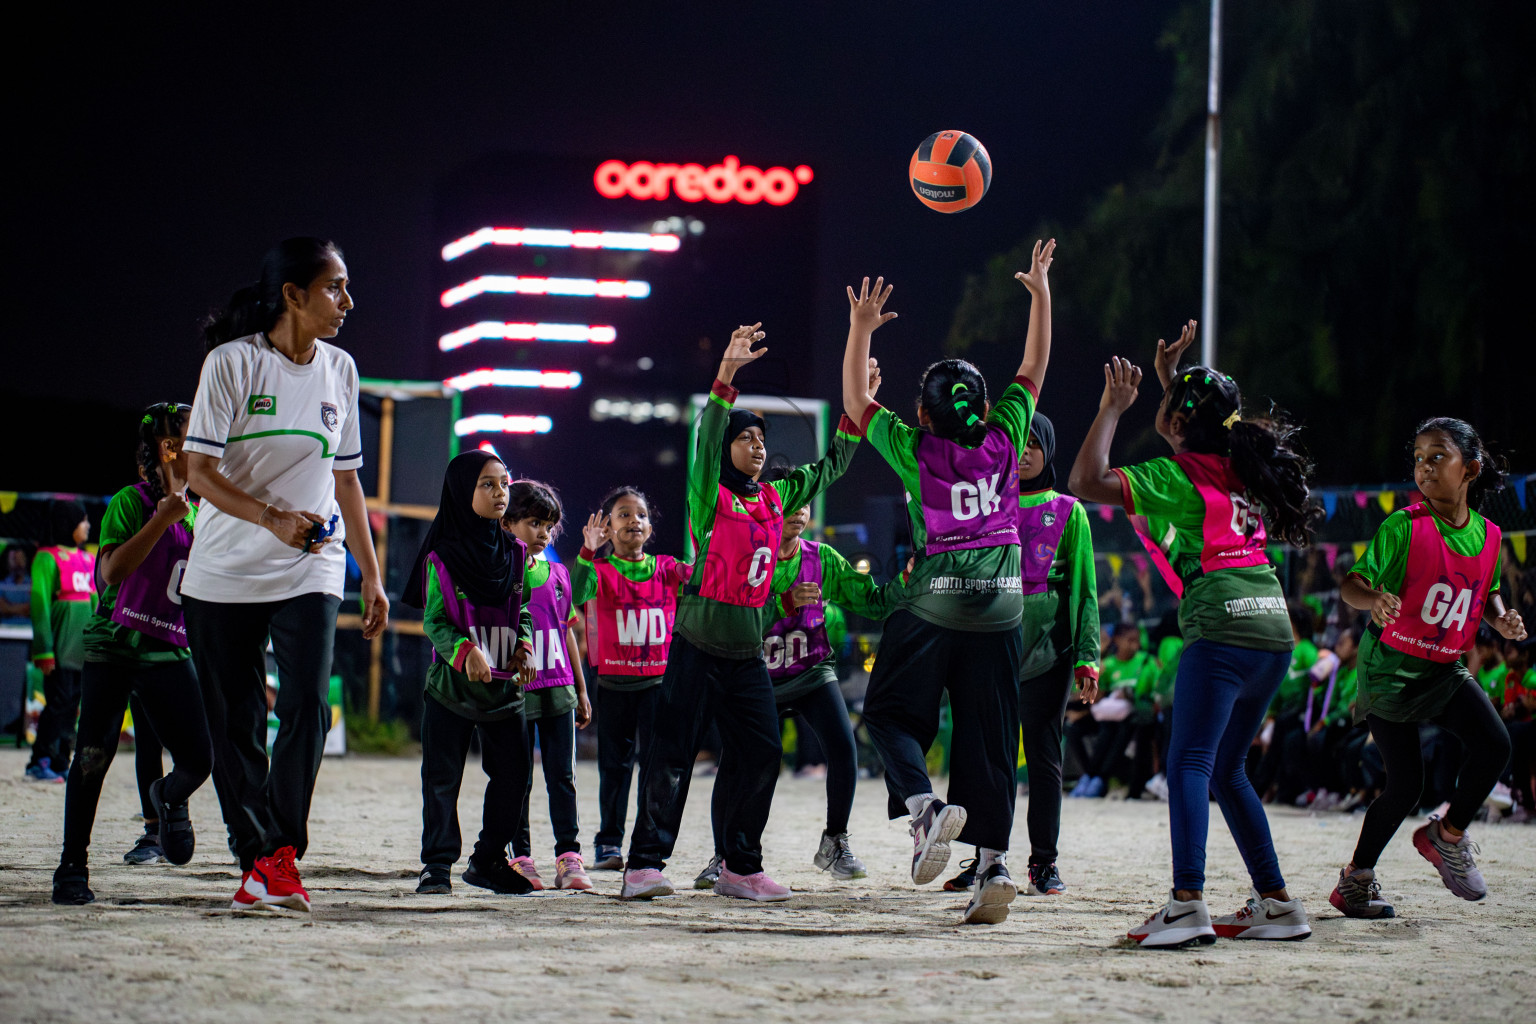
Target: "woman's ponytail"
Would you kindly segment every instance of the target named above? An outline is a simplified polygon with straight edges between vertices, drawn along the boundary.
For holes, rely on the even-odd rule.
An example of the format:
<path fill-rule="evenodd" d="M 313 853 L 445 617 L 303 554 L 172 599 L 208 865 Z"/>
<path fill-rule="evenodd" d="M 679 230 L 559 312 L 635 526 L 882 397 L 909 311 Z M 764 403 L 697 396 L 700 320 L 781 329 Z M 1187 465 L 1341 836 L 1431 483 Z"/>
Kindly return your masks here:
<path fill-rule="evenodd" d="M 964 360 L 948 359 L 930 365 L 924 373 L 920 387 L 919 405 L 927 415 L 933 435 L 956 441 L 968 447 L 979 445 L 986 436 L 988 404 L 986 384 L 979 370 L 972 364 Z"/>
<path fill-rule="evenodd" d="M 260 280 L 235 291 L 225 308 L 211 314 L 202 324 L 206 352 L 232 340 L 271 330 L 287 307 L 282 288 L 289 282 L 307 289 L 325 268 L 330 259 L 341 259 L 341 252 L 332 242 L 314 237 L 303 236 L 286 239 L 270 249 L 263 257 Z"/>

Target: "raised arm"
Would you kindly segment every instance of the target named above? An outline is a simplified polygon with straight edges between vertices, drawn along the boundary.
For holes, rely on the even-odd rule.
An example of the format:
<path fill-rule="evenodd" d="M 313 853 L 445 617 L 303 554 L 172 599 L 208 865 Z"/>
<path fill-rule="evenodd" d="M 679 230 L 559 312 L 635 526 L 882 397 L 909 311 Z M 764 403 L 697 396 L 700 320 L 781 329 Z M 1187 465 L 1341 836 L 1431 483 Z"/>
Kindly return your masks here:
<path fill-rule="evenodd" d="M 1043 383 L 1049 360 L 1051 343 L 1051 311 L 1048 273 L 1056 244 L 1054 238 L 1043 243 L 1037 240 L 1033 249 L 1031 267 L 1028 272 L 1018 272 L 1014 276 L 1028 288 L 1032 297 L 1030 316 L 1024 353 L 1017 375 L 1034 383 L 1036 396 Z"/>
<path fill-rule="evenodd" d="M 866 276 L 857 296 L 851 287 L 846 288 L 850 304 L 850 326 L 843 363 L 843 406 L 848 418 L 862 428 L 867 410 L 874 402 L 872 385 L 878 382 L 877 364 L 869 356 L 872 332 L 898 315 L 894 312 L 883 312 L 883 306 L 893 292 L 893 285 L 885 285 L 883 277 L 877 278 L 872 292 Z"/>
<path fill-rule="evenodd" d="M 1182 327 L 1179 339 L 1171 345 L 1158 338 L 1154 365 L 1162 387 L 1166 391 L 1177 371 L 1183 353 L 1192 343 L 1196 336 L 1197 322 L 1191 319 Z"/>
<path fill-rule="evenodd" d="M 1110 467 L 1109 454 L 1114 434 L 1120 416 L 1135 402 L 1142 376 L 1140 368 L 1117 356 L 1104 369 L 1106 382 L 1098 413 L 1078 453 L 1070 474 L 1069 484 L 1073 494 L 1083 500 L 1115 505 L 1122 504 L 1121 479 Z"/>

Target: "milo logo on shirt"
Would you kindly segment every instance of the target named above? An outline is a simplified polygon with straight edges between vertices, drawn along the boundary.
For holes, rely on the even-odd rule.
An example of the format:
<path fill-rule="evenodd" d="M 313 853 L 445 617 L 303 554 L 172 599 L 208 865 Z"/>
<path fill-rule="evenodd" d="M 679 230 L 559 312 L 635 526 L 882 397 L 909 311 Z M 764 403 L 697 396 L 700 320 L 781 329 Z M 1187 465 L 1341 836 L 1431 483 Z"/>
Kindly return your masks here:
<path fill-rule="evenodd" d="M 252 395 L 248 398 L 247 411 L 248 415 L 263 415 L 276 416 L 276 400 L 274 395 Z"/>

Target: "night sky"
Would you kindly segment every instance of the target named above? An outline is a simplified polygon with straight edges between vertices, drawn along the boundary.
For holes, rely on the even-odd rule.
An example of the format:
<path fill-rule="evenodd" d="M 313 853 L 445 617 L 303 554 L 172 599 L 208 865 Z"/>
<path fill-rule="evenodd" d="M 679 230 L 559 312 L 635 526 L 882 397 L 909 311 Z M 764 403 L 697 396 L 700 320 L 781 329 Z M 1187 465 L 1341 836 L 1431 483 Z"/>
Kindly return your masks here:
<path fill-rule="evenodd" d="M 130 477 L 131 412 L 154 400 L 192 397 L 202 356 L 197 319 L 255 276 L 262 251 L 285 235 L 331 236 L 346 250 L 357 307 L 340 339 L 366 377 L 427 377 L 436 239 L 431 228 L 434 182 L 488 151 L 586 155 L 736 153 L 746 162 L 813 165 L 821 222 L 816 257 L 815 359 L 802 392 L 838 402 L 837 376 L 847 321 L 842 285 L 881 272 L 896 283 L 899 320 L 876 335 L 890 405 L 909 408 L 920 368 L 937 356 L 965 276 L 1045 220 L 1073 223 L 1093 196 L 1150 163 L 1152 124 L 1172 85 L 1172 57 L 1155 45 L 1172 3 L 1073 4 L 671 5 L 664 11 L 546 5 L 531 13 L 512 5 L 213 7 L 84 21 L 76 11 L 32 34 L 13 69 L 8 336 L 1 395 L 30 422 L 29 438 L 63 435 L 65 447 L 85 445 L 83 460 L 31 441 L 8 447 L 3 487 L 110 492 Z M 977 209 L 951 217 L 922 208 L 906 186 L 906 161 L 921 138 L 945 127 L 971 131 L 988 146 L 995 169 L 993 188 Z M 897 492 L 893 475 L 866 452 L 846 489 Z M 720 280 L 720 291 L 739 296 L 742 320 L 752 316 L 752 280 Z M 1052 277 L 1057 290 L 1071 287 L 1073 251 L 1064 239 Z M 1013 366 L 984 367 L 999 388 Z M 1058 338 L 1058 359 L 1071 359 L 1069 339 Z M 1057 397 L 1092 403 L 1098 394 Z"/>

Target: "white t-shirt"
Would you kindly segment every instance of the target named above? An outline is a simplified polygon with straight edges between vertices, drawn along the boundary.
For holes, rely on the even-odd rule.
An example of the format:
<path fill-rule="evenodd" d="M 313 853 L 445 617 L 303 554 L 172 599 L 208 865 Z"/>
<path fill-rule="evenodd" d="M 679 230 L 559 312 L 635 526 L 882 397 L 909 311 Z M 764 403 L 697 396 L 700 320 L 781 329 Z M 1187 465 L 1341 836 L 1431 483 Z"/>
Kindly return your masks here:
<path fill-rule="evenodd" d="M 220 458 L 219 469 L 234 485 L 259 500 L 284 510 L 308 511 L 329 519 L 330 542 L 316 555 L 283 544 L 267 529 L 223 513 L 206 500 L 201 509 L 181 589 L 193 598 L 220 603 L 257 603 L 319 592 L 342 596 L 345 571 L 344 526 L 335 497 L 334 470 L 354 470 L 363 465 L 358 414 L 359 376 L 349 353 L 317 340 L 315 357 L 306 365 L 294 364 L 262 335 L 252 335 L 220 345 L 206 356 L 188 427 L 184 450 Z"/>

